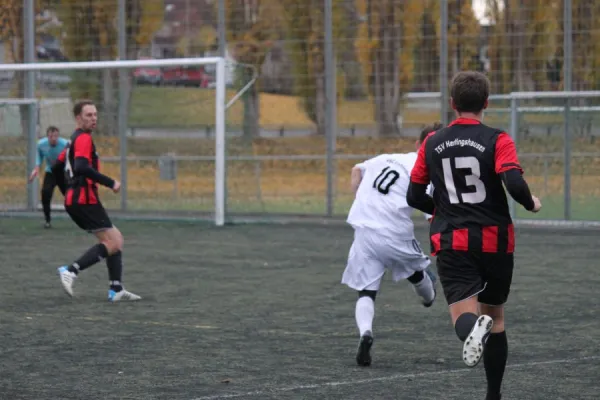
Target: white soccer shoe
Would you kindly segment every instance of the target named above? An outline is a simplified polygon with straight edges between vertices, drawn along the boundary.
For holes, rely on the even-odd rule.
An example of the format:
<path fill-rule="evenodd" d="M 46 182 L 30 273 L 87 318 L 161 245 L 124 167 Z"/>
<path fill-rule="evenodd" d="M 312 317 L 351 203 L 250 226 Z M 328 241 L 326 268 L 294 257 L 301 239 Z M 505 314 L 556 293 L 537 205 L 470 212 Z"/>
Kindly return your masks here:
<path fill-rule="evenodd" d="M 128 291 L 123 288 L 123 289 L 118 292 L 112 291 L 114 290 L 109 290 L 108 295 L 108 299 L 110 302 L 129 301 L 137 301 L 143 299 L 139 296 Z"/>
<path fill-rule="evenodd" d="M 72 297 L 73 295 L 73 284 L 77 277 L 75 273 L 69 271 L 67 266 L 60 266 L 57 271 L 62 284 L 63 288 L 68 295 Z"/>
<path fill-rule="evenodd" d="M 469 367 L 475 367 L 480 361 L 484 352 L 484 347 L 493 325 L 493 321 L 492 318 L 486 315 L 481 315 L 477 320 L 475 325 L 468 336 L 464 343 L 463 350 L 463 362 Z"/>

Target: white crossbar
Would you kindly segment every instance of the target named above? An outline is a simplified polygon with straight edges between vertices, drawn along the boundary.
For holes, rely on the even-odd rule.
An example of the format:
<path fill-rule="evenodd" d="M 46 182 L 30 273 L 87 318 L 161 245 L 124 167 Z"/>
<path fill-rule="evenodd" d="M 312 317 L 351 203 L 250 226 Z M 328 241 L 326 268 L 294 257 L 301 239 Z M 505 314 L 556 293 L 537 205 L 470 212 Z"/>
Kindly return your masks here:
<path fill-rule="evenodd" d="M 38 71 L 61 70 L 109 69 L 147 67 L 189 66 L 196 65 L 217 64 L 221 58 L 219 57 L 203 57 L 199 58 L 163 59 L 141 60 L 105 61 L 83 62 L 38 63 L 14 64 L 0 64 L 0 71 Z"/>
<path fill-rule="evenodd" d="M 0 104 L 5 105 L 25 105 L 36 104 L 38 103 L 38 99 L 34 98 L 3 98 L 5 99 L 0 98 Z"/>

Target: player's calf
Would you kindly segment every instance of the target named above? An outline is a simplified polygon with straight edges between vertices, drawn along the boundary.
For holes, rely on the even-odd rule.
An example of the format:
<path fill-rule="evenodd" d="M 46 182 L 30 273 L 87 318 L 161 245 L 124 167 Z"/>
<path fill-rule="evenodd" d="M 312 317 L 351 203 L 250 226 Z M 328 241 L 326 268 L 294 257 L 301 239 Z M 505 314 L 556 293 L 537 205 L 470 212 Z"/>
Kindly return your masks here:
<path fill-rule="evenodd" d="M 42 206 L 45 222 L 45 228 L 50 228 L 51 218 L 51 205 L 53 190 L 53 188 L 44 187 L 41 192 L 41 198 Z"/>
<path fill-rule="evenodd" d="M 358 292 L 358 299 L 356 303 L 355 314 L 356 323 L 359 330 L 361 337 L 366 331 L 372 332 L 372 325 L 374 317 L 374 302 L 376 297 L 377 291 L 371 290 L 363 290 Z"/>
<path fill-rule="evenodd" d="M 374 317 L 374 303 L 377 292 L 376 290 L 363 290 L 358 292 L 358 299 L 356 304 L 355 315 L 356 321 L 360 334 L 360 338 L 356 356 L 356 361 L 359 366 L 369 366 L 371 363 L 371 357 L 370 350 L 373 344 L 372 324 Z"/>
<path fill-rule="evenodd" d="M 503 306 L 494 306 L 482 304 L 480 306 L 482 312 L 490 316 L 494 321 L 492 330 L 485 344 L 484 363 L 488 387 L 486 400 L 499 400 L 501 397 L 501 388 L 506 365 L 508 356 L 508 343 L 504 323 L 504 310 Z"/>
<path fill-rule="evenodd" d="M 123 269 L 122 252 L 124 241 L 122 234 L 114 225 L 112 228 L 96 233 L 97 238 L 108 248 L 108 256 L 106 262 L 109 278 L 108 300 L 112 302 L 125 301 L 136 301 L 141 299 L 141 297 L 128 291 L 123 287 L 122 278 Z"/>
<path fill-rule="evenodd" d="M 450 305 L 450 313 L 453 320 L 456 333 L 459 339 L 464 342 L 462 354 L 462 358 L 466 365 L 470 367 L 476 366 L 483 356 L 485 343 L 493 326 L 492 318 L 487 315 L 477 315 L 479 305 L 477 296 L 473 296 L 457 302 Z"/>
<path fill-rule="evenodd" d="M 418 296 L 422 297 L 422 302 L 425 307 L 431 307 L 436 297 L 435 283 L 437 279 L 431 270 L 428 268 L 423 271 L 416 271 L 414 274 L 407 278 L 410 283 L 412 284 L 414 289 Z"/>

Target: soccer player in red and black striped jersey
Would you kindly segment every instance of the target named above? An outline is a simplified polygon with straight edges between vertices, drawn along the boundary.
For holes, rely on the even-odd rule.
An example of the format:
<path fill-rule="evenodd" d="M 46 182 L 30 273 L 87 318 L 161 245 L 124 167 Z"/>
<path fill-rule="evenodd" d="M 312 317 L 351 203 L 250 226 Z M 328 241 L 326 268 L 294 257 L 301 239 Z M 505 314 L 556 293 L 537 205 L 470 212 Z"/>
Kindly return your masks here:
<path fill-rule="evenodd" d="M 456 332 L 463 345 L 463 359 L 467 366 L 474 367 L 483 356 L 488 386 L 486 400 L 499 400 L 502 381 L 507 358 L 508 347 L 504 324 L 504 304 L 508 297 L 513 274 L 514 230 L 503 185 L 514 199 L 529 211 L 536 212 L 542 207 L 540 201 L 531 194 L 518 159 L 514 142 L 507 133 L 482 124 L 483 111 L 487 107 L 490 83 L 484 74 L 467 71 L 456 74 L 451 84 L 451 104 L 458 117 L 448 126 L 430 134 L 421 147 L 412 173 L 407 198 L 409 205 L 433 216 L 430 227 L 432 253 L 437 256 L 437 269 Z M 425 193 L 430 182 L 435 188 L 432 198 Z"/>
<path fill-rule="evenodd" d="M 75 103 L 73 111 L 76 122 L 76 129 L 71 138 L 71 145 L 60 156 L 54 168 L 57 173 L 64 173 L 67 186 L 67 190 L 65 194 L 65 209 L 73 221 L 82 229 L 95 235 L 99 242 L 86 251 L 83 255 L 70 265 L 58 268 L 58 273 L 64 289 L 69 295 L 73 297 L 73 284 L 80 272 L 105 259 L 108 269 L 110 287 L 108 293 L 108 301 L 140 300 L 141 297 L 125 290 L 122 285 L 122 259 L 123 237 L 121 233 L 112 223 L 99 199 L 98 190 L 98 184 L 108 187 L 116 194 L 120 189 L 120 183 L 99 172 L 99 160 L 92 137 L 92 131 L 96 128 L 97 120 L 97 111 L 93 102 L 86 100 Z"/>

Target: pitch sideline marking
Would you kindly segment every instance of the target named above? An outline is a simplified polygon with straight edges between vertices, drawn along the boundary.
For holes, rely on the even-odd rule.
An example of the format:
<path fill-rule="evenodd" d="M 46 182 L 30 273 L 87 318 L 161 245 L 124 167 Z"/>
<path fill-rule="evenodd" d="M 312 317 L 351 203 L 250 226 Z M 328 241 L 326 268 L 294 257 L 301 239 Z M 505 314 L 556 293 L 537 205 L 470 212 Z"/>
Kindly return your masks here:
<path fill-rule="evenodd" d="M 326 382 L 324 383 L 308 384 L 282 387 L 269 390 L 259 390 L 242 393 L 238 393 L 197 397 L 190 400 L 215 400 L 237 398 L 249 396 L 256 396 L 301 390 L 320 389 L 318 388 L 345 386 L 402 379 L 413 378 L 424 378 L 450 374 L 459 374 L 469 372 L 472 370 L 465 367 L 461 369 L 454 369 L 441 371 L 427 372 L 408 374 L 398 374 L 387 376 L 356 380 Z M 559 359 L 544 361 L 539 361 L 507 365 L 506 369 L 555 364 L 561 364 L 600 359 L 600 356 L 589 356 L 580 358 L 566 359 Z"/>

